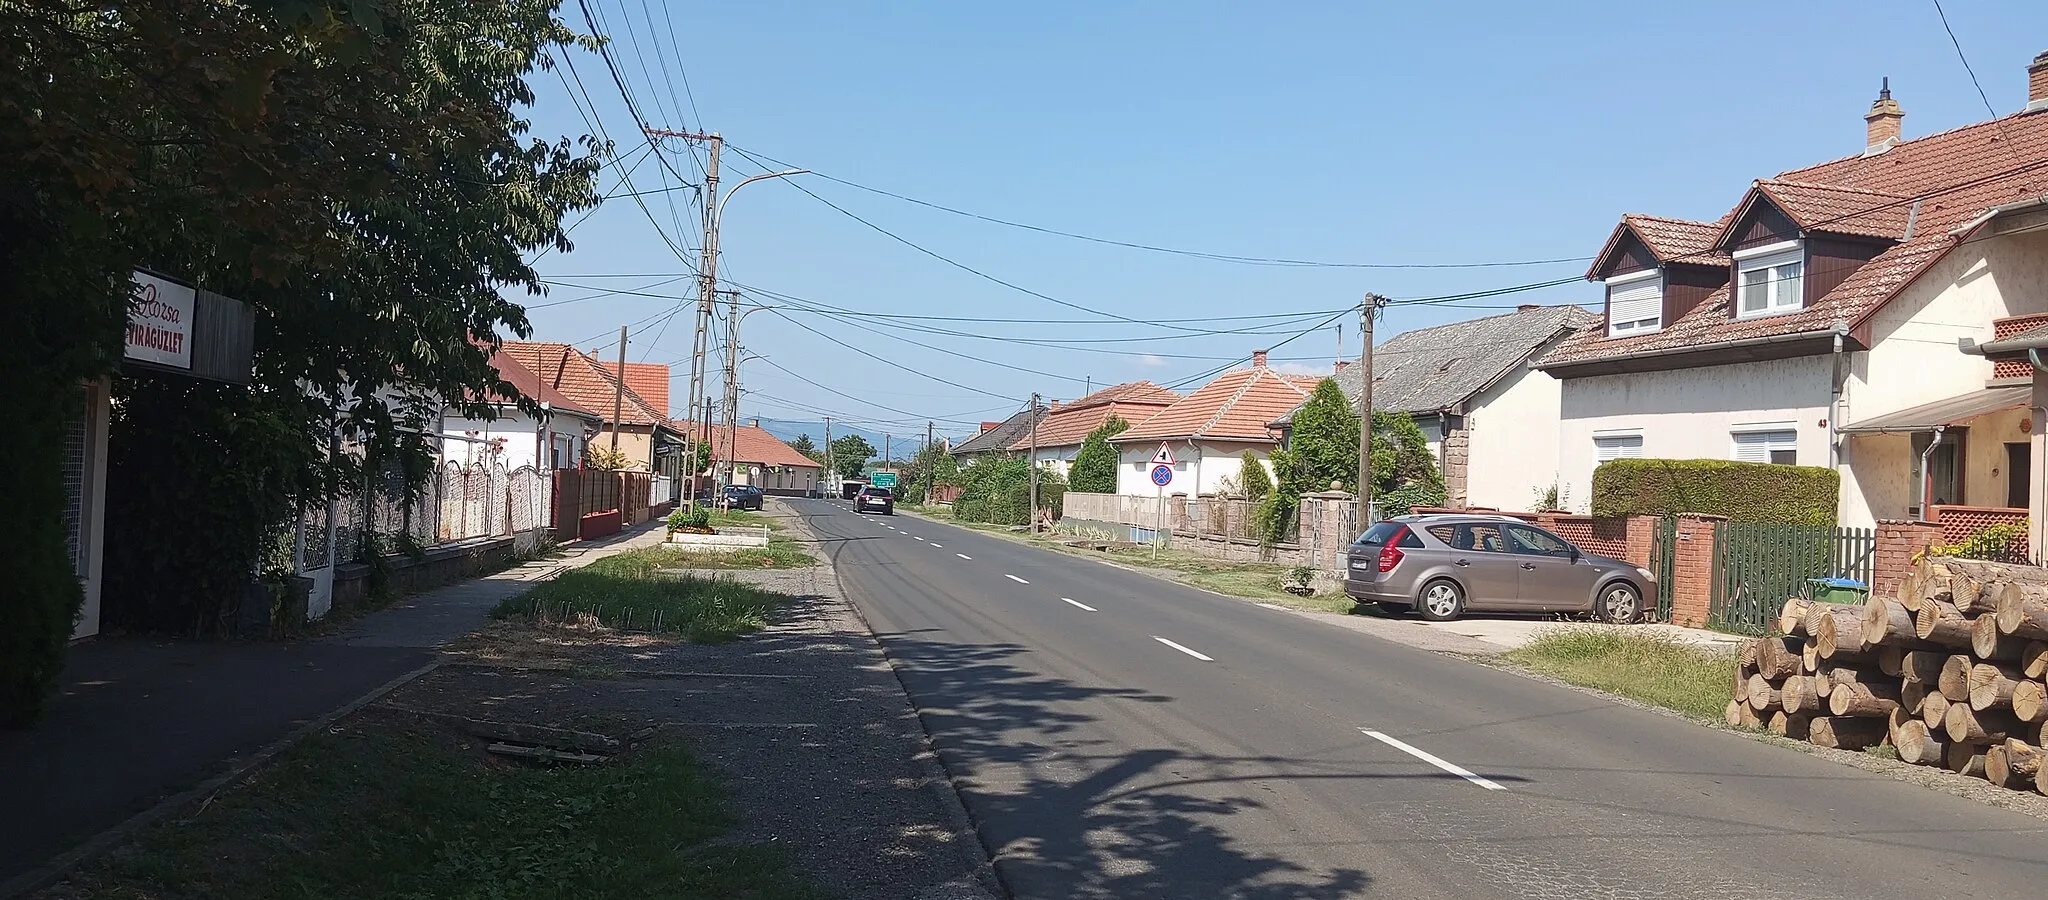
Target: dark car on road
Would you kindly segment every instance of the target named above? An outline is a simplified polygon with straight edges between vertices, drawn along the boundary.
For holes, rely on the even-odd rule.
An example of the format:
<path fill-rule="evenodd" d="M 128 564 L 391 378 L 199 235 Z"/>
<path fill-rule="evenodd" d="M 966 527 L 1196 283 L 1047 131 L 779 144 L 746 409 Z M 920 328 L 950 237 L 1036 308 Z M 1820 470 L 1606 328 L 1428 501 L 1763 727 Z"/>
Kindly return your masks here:
<path fill-rule="evenodd" d="M 856 512 L 860 513 L 879 512 L 886 515 L 893 515 L 894 496 L 892 491 L 887 488 L 869 486 L 861 489 L 853 501 Z"/>
<path fill-rule="evenodd" d="M 762 510 L 765 500 L 765 494 L 760 488 L 749 485 L 729 485 L 724 490 L 724 501 L 729 508 L 740 510 Z"/>
<path fill-rule="evenodd" d="M 1376 604 L 1384 611 L 1397 614 L 1413 609 L 1425 620 L 1448 621 L 1469 612 L 1595 613 L 1609 622 L 1634 623 L 1644 615 L 1645 598 L 1657 596 L 1654 574 L 1626 561 L 1587 553 L 1549 531 L 1507 516 L 1438 514 L 1395 517 L 1373 525 L 1348 550 L 1346 592 L 1353 600 Z"/>

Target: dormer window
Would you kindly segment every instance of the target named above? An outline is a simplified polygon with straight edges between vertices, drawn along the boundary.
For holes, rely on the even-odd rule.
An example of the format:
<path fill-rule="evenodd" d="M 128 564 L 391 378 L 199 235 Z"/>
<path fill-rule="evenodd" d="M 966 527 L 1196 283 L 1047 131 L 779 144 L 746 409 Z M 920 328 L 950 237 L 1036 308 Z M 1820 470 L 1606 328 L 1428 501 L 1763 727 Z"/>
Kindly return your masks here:
<path fill-rule="evenodd" d="M 1804 247 L 1801 241 L 1788 241 L 1733 253 L 1737 271 L 1735 314 L 1738 319 L 1782 314 L 1802 309 L 1804 299 Z"/>
<path fill-rule="evenodd" d="M 1661 269 L 1648 270 L 1607 278 L 1609 337 L 1617 337 L 1659 331 L 1662 325 L 1664 279 Z"/>

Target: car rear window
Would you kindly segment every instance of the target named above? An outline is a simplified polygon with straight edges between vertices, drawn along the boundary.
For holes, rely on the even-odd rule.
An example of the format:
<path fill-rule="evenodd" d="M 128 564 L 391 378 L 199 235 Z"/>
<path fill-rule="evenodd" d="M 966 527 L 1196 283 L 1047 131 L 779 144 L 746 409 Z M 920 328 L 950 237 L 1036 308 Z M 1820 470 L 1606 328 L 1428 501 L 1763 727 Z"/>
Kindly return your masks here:
<path fill-rule="evenodd" d="M 887 499 L 892 497 L 891 490 L 884 488 L 870 488 L 867 492 L 869 496 Z"/>
<path fill-rule="evenodd" d="M 1418 537 L 1404 525 L 1394 522 L 1381 522 L 1373 526 L 1362 535 L 1356 543 L 1363 545 L 1381 546 L 1398 534 L 1396 546 L 1407 548 L 1419 548 L 1423 546 Z"/>

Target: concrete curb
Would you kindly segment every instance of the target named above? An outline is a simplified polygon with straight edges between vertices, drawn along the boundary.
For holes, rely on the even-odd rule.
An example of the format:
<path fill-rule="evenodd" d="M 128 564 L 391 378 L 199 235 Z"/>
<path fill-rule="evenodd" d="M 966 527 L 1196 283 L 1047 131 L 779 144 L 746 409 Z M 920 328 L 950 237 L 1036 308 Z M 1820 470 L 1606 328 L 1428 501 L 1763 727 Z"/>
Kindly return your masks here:
<path fill-rule="evenodd" d="M 839 576 L 837 561 L 828 553 L 821 553 L 823 566 L 829 570 L 835 592 L 865 629 L 870 643 L 887 664 L 912 715 L 919 725 L 923 738 L 923 751 L 916 757 L 927 778 L 946 784 L 951 789 L 943 793 L 943 802 L 955 833 L 973 836 L 981 852 L 975 862 L 975 881 L 982 892 L 991 897 L 1014 898 L 1016 893 L 1003 879 L 993 863 L 994 849 L 989 844 L 984 831 L 965 805 L 959 779 L 946 767 L 923 717 L 911 699 L 898 662 L 888 651 L 877 635 L 873 625 L 859 605 L 848 595 Z M 819 539 L 808 518 L 799 512 L 793 519 L 814 539 Z M 967 894 L 955 894 L 957 900 L 967 900 Z"/>
<path fill-rule="evenodd" d="M 169 798 L 119 824 L 105 830 L 43 864 L 0 885 L 0 900 L 27 895 L 51 886 L 82 864 L 96 858 L 130 839 L 138 831 L 171 816 L 178 811 L 237 783 L 250 773 L 298 743 L 410 682 L 440 667 L 443 663 L 437 660 L 397 677 L 307 724 L 245 758 L 232 764 L 228 770 Z"/>

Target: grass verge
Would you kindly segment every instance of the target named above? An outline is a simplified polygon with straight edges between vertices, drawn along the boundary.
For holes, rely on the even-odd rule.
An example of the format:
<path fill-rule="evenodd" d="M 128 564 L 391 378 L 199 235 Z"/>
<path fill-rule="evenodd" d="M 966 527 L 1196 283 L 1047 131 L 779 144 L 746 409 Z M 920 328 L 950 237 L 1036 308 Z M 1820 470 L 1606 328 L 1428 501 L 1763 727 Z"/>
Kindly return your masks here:
<path fill-rule="evenodd" d="M 691 642 L 712 643 L 727 641 L 766 626 L 768 615 L 790 597 L 725 578 L 661 574 L 659 569 L 690 568 L 692 554 L 663 547 L 630 550 L 561 574 L 521 596 L 503 601 L 493 613 L 500 618 L 594 621 L 607 627 L 678 636 Z"/>
<path fill-rule="evenodd" d="M 1719 721 L 1729 697 L 1736 661 L 1733 654 L 1715 652 L 1654 633 L 1586 628 L 1561 627 L 1539 633 L 1532 642 L 1503 654 L 1504 660 L 1573 684 L 1600 689 L 1698 718 Z"/>
<path fill-rule="evenodd" d="M 59 895 L 127 900 L 232 897 L 259 900 L 312 897 L 481 898 L 749 898 L 779 900 L 820 897 L 780 851 L 718 841 L 734 823 L 714 782 L 680 749 L 644 749 L 600 768 L 545 768 L 511 764 L 481 752 L 480 743 L 387 715 L 355 717 L 294 749 L 250 782 L 217 797 L 191 816 L 143 831 L 136 842 L 78 873 Z"/>

